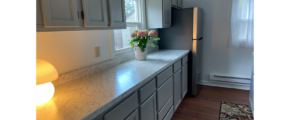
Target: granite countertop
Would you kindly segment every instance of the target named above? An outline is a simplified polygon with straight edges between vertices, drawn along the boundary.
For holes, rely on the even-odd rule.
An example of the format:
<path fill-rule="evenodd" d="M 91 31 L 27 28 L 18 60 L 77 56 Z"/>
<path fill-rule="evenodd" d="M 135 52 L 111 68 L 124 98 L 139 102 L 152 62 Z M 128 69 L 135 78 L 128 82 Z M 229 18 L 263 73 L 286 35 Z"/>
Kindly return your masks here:
<path fill-rule="evenodd" d="M 37 106 L 37 120 L 73 120 L 88 119 L 90 120 L 96 117 L 133 92 L 135 91 L 149 81 L 159 73 L 184 56 L 190 51 L 186 50 L 160 50 L 158 51 L 147 55 L 146 61 L 132 60 L 107 69 L 86 76 L 75 80 L 70 81 L 61 85 L 55 86 L 55 93 L 52 99 L 47 103 L 41 106 Z"/>

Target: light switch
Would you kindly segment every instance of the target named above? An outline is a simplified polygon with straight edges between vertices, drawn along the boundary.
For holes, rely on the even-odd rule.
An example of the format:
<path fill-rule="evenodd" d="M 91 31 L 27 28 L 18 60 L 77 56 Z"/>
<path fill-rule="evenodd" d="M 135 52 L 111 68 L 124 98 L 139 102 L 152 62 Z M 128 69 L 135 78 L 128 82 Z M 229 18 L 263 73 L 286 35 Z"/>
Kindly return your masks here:
<path fill-rule="evenodd" d="M 100 48 L 99 47 L 95 47 L 95 58 L 100 57 Z"/>

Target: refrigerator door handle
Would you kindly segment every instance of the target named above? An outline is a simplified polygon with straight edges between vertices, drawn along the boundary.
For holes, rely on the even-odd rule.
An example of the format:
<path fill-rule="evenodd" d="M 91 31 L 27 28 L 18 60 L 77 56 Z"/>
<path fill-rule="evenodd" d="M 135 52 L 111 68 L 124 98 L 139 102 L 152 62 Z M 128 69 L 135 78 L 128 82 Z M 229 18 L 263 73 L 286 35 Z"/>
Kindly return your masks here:
<path fill-rule="evenodd" d="M 202 37 L 198 39 L 191 39 L 194 40 L 198 40 L 199 41 L 203 39 L 203 37 Z"/>

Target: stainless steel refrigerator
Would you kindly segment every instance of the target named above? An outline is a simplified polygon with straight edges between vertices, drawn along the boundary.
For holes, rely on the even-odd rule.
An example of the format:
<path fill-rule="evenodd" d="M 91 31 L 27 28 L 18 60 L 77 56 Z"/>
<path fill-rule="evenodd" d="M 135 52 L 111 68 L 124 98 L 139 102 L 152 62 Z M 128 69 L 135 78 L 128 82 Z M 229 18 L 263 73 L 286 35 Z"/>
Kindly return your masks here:
<path fill-rule="evenodd" d="M 192 8 L 180 9 L 172 9 L 172 26 L 169 28 L 160 29 L 158 30 L 160 39 L 159 44 L 159 48 L 162 49 L 167 49 L 186 50 L 190 50 L 189 57 L 188 66 L 189 64 L 188 71 L 188 91 L 187 95 L 193 96 L 197 95 L 200 89 L 200 85 L 199 83 L 201 76 L 202 49 L 203 35 L 203 9 L 196 7 Z"/>

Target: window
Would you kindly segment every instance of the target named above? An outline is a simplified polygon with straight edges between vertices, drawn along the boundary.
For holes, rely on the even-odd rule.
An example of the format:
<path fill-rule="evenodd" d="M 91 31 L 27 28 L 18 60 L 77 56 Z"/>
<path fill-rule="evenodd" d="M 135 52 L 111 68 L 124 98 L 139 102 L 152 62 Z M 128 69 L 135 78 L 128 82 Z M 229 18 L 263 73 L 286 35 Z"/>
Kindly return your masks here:
<path fill-rule="evenodd" d="M 253 28 L 254 22 L 254 4 L 253 0 L 234 0 L 232 3 L 231 23 L 231 36 L 229 40 L 230 44 L 230 46 L 240 48 L 244 47 L 253 48 L 254 44 L 254 26 Z"/>
<path fill-rule="evenodd" d="M 126 21 L 127 29 L 119 29 L 113 30 L 114 37 L 115 43 L 115 50 L 119 50 L 131 47 L 128 45 L 130 44 L 128 44 L 131 39 L 131 32 L 132 32 L 137 29 L 139 30 L 142 29 L 142 22 L 141 18 L 142 18 L 141 4 L 141 0 L 125 0 L 125 7 Z"/>

